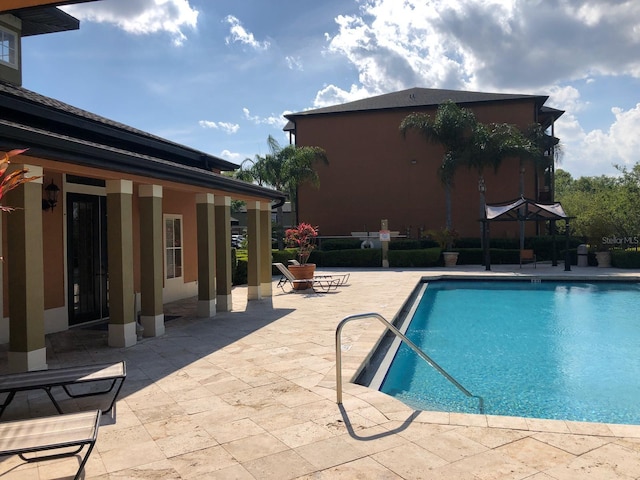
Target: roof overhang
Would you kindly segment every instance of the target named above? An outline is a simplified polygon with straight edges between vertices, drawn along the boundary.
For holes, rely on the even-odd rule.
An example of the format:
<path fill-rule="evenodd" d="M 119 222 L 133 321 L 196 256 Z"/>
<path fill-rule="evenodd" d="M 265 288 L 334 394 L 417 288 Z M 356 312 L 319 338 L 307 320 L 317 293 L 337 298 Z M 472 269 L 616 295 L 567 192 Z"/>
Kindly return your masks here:
<path fill-rule="evenodd" d="M 50 7 L 80 3 L 88 3 L 96 0 L 3 0 L 0 4 L 0 13 L 5 12 L 35 7 L 49 6 Z"/>
<path fill-rule="evenodd" d="M 22 36 L 25 37 L 44 34 L 75 30 L 79 29 L 79 20 L 63 11 L 54 7 L 41 7 L 19 10 L 11 13 L 16 17 L 20 19 L 22 23 Z"/>
<path fill-rule="evenodd" d="M 0 118 L 0 147 L 7 149 L 20 148 L 29 148 L 29 155 L 40 158 L 107 170 L 124 174 L 136 175 L 227 192 L 231 194 L 251 196 L 284 202 L 286 195 L 281 192 L 231 178 L 199 168 L 181 164 L 93 142 L 88 141 L 9 121 Z"/>

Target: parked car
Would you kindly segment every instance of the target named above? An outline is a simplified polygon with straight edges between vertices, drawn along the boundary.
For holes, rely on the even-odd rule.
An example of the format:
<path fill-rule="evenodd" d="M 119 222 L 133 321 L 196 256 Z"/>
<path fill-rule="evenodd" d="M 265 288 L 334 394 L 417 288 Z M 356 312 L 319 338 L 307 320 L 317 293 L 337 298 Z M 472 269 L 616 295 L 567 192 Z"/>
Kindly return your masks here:
<path fill-rule="evenodd" d="M 234 233 L 231 237 L 231 243 L 233 248 L 240 248 L 245 238 L 243 235 L 235 234 Z"/>

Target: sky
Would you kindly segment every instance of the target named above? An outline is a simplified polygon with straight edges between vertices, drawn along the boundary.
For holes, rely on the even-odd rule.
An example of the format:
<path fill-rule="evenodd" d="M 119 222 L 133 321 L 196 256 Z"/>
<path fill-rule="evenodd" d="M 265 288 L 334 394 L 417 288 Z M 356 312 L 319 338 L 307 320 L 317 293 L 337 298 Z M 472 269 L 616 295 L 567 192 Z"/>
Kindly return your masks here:
<path fill-rule="evenodd" d="M 268 153 L 267 138 L 272 134 L 284 147 L 288 142 L 283 115 L 416 87 L 550 96 L 545 105 L 566 111 L 554 126 L 563 151 L 558 166 L 574 176 L 617 175 L 615 165 L 630 168 L 640 160 L 640 2 L 636 0 L 146 0 L 103 0 L 61 8 L 81 21 L 80 30 L 23 38 L 23 87 L 128 125 L 239 164 L 245 159 Z"/>

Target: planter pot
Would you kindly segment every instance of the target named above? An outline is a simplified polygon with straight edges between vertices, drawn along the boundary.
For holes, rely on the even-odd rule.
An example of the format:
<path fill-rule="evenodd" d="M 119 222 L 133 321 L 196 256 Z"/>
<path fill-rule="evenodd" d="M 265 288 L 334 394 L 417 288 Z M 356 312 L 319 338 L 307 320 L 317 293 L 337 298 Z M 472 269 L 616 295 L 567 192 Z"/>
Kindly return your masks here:
<path fill-rule="evenodd" d="M 601 252 L 596 252 L 597 266 L 603 268 L 607 268 L 611 267 L 611 252 L 609 251 L 599 251 Z"/>
<path fill-rule="evenodd" d="M 296 280 L 312 279 L 314 275 L 316 266 L 315 264 L 306 264 L 302 265 L 289 265 L 289 270 Z M 312 287 L 312 282 L 295 282 L 293 286 L 294 290 L 305 290 Z"/>
<path fill-rule="evenodd" d="M 444 260 L 445 266 L 446 267 L 451 267 L 456 266 L 459 253 L 460 252 L 442 252 Z"/>

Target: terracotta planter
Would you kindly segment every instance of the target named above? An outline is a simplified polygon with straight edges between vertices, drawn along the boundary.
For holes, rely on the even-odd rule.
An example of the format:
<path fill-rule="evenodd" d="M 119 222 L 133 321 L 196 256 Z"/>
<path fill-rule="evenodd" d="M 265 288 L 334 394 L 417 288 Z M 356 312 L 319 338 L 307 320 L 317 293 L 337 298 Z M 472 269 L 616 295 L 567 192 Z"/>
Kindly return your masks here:
<path fill-rule="evenodd" d="M 314 275 L 316 266 L 315 264 L 306 264 L 302 265 L 289 265 L 288 269 L 296 280 L 312 279 Z M 295 282 L 293 286 L 294 290 L 304 290 L 312 287 L 312 282 Z"/>
<path fill-rule="evenodd" d="M 451 267 L 456 266 L 459 253 L 460 252 L 442 252 L 444 260 L 445 266 L 446 267 Z"/>

